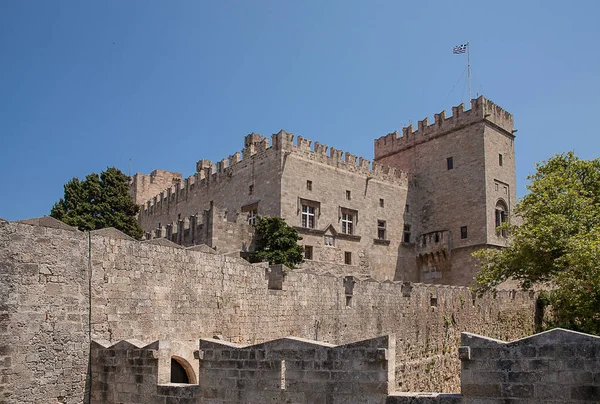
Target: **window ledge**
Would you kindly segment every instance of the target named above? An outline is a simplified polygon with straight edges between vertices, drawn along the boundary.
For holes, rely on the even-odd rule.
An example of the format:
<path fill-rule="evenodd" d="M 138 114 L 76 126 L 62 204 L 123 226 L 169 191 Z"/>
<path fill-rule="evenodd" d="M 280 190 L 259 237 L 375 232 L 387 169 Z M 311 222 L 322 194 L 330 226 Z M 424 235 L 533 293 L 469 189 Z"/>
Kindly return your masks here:
<path fill-rule="evenodd" d="M 319 235 L 323 235 L 325 232 L 325 230 L 321 230 L 313 228 L 309 228 L 300 226 L 293 226 L 293 228 L 297 230 L 299 233 L 306 234 Z"/>
<path fill-rule="evenodd" d="M 337 239 L 340 239 L 354 241 L 359 241 L 361 240 L 361 236 L 357 235 L 353 235 L 342 233 L 338 233 L 336 236 Z"/>
<path fill-rule="evenodd" d="M 386 246 L 390 245 L 390 240 L 380 239 L 373 239 L 374 244 L 379 245 L 386 245 Z"/>

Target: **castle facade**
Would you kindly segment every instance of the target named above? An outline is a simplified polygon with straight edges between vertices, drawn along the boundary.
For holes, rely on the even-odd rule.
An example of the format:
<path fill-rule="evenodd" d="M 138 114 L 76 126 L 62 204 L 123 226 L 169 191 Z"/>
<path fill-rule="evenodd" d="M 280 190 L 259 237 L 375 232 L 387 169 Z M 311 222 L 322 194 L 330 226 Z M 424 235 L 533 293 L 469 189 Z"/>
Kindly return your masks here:
<path fill-rule="evenodd" d="M 185 179 L 178 173 L 156 170 L 150 174 L 135 174 L 131 189 L 135 202 L 144 206 L 139 218 L 147 239 L 164 238 L 185 246 L 205 244 L 221 253 L 242 254 L 252 250 L 252 225 L 258 216 L 279 216 L 299 231 L 306 254 L 304 268 L 355 275 L 367 275 L 376 279 L 464 285 L 470 284 L 476 270 L 470 254 L 477 249 L 501 247 L 506 243 L 506 235 L 496 231 L 497 226 L 507 220 L 516 200 L 513 116 L 488 100 L 480 97 L 471 101 L 471 108 L 465 111 L 463 104 L 452 108 L 452 117 L 446 117 L 445 111 L 435 115 L 435 121 L 431 125 L 426 117 L 415 131 L 412 126 L 376 139 L 373 161 L 282 131 L 268 139 L 253 133 L 245 137 L 243 151 L 216 163 L 205 160 L 198 161 L 195 174 Z"/>

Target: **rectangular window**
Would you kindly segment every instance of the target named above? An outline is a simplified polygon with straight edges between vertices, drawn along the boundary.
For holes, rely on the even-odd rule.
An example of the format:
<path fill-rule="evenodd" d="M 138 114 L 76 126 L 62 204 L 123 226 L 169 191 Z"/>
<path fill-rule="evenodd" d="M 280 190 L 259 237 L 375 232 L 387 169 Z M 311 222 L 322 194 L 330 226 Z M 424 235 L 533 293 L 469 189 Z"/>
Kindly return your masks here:
<path fill-rule="evenodd" d="M 308 191 L 312 191 L 312 181 L 308 180 L 307 179 L 306 186 L 306 187 Z"/>
<path fill-rule="evenodd" d="M 503 155 L 501 154 L 499 154 L 499 166 L 503 166 Z"/>
<path fill-rule="evenodd" d="M 302 212 L 301 223 L 302 227 L 309 228 L 315 228 L 315 207 L 308 205 L 302 205 Z"/>
<path fill-rule="evenodd" d="M 410 243 L 411 229 L 411 225 L 409 224 L 404 224 L 403 242 L 406 243 Z"/>
<path fill-rule="evenodd" d="M 380 197 L 379 201 L 379 205 L 382 209 L 384 206 L 384 199 L 381 199 Z"/>
<path fill-rule="evenodd" d="M 312 260 L 313 258 L 313 247 L 311 246 L 304 246 L 304 258 L 307 260 Z"/>
<path fill-rule="evenodd" d="M 248 211 L 248 217 L 247 215 L 248 224 L 252 226 L 254 226 L 256 222 L 257 216 L 257 211 L 255 208 L 254 210 Z"/>
<path fill-rule="evenodd" d="M 254 190 L 254 185 L 249 185 L 249 195 L 252 195 Z"/>
<path fill-rule="evenodd" d="M 386 222 L 381 220 L 378 220 L 377 223 L 377 236 L 379 240 L 386 240 Z"/>
<path fill-rule="evenodd" d="M 351 192 L 350 190 L 346 190 L 346 200 L 351 200 Z"/>
<path fill-rule="evenodd" d="M 405 212 L 408 213 L 409 213 L 409 206 L 407 203 L 405 206 Z"/>
<path fill-rule="evenodd" d="M 448 170 L 452 170 L 453 168 L 453 157 L 448 157 L 447 160 L 447 168 Z"/>
<path fill-rule="evenodd" d="M 254 203 L 252 204 L 246 205 L 241 207 L 241 212 L 247 214 L 246 218 L 249 225 L 254 226 L 258 218 L 257 211 L 258 213 L 258 203 Z"/>
<path fill-rule="evenodd" d="M 351 235 L 354 234 L 354 215 L 352 212 L 348 211 L 344 211 L 343 210 L 341 219 L 342 229 L 341 227 L 342 233 Z"/>
<path fill-rule="evenodd" d="M 348 251 L 347 250 L 344 254 L 344 258 L 345 264 L 350 265 L 352 265 L 352 253 Z"/>
<path fill-rule="evenodd" d="M 467 226 L 461 226 L 460 229 L 461 239 L 467 239 L 468 235 L 467 228 Z"/>

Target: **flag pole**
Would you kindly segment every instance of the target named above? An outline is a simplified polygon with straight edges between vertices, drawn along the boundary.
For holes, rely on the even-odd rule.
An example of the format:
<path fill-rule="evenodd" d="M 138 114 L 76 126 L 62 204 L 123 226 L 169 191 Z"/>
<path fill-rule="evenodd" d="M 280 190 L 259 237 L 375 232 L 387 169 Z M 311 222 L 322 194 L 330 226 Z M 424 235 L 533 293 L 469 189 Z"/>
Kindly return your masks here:
<path fill-rule="evenodd" d="M 471 99 L 471 77 L 470 58 L 470 48 L 469 41 L 466 42 L 467 46 L 467 50 L 468 64 L 468 87 L 469 103 Z"/>

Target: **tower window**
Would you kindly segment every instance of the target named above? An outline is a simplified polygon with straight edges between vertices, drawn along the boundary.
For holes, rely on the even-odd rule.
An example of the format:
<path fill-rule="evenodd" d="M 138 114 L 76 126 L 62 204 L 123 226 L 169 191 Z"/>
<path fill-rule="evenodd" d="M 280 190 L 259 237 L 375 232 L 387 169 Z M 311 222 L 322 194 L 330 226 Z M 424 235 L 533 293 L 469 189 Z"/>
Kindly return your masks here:
<path fill-rule="evenodd" d="M 307 260 L 312 260 L 313 258 L 313 247 L 311 246 L 304 246 L 304 258 Z"/>
<path fill-rule="evenodd" d="M 501 154 L 499 154 L 499 166 L 503 166 L 503 155 Z"/>
<path fill-rule="evenodd" d="M 351 200 L 351 192 L 350 190 L 346 190 L 346 198 L 347 200 Z"/>
<path fill-rule="evenodd" d="M 308 191 L 312 191 L 312 182 L 313 181 L 307 180 L 306 184 L 306 188 Z"/>
<path fill-rule="evenodd" d="M 380 198 L 379 201 L 379 205 L 382 209 L 384 206 L 384 199 Z"/>
<path fill-rule="evenodd" d="M 453 168 L 453 157 L 448 157 L 447 160 L 447 168 L 448 170 L 452 170 Z"/>
<path fill-rule="evenodd" d="M 379 240 L 386 240 L 386 222 L 382 220 L 378 220 L 377 223 L 377 236 Z"/>
<path fill-rule="evenodd" d="M 503 223 L 507 222 L 508 215 L 507 214 L 508 209 L 507 208 L 503 201 L 499 201 L 496 205 L 495 212 L 495 221 L 496 227 L 500 227 Z M 497 232 L 498 236 L 506 237 L 507 235 L 506 230 L 502 230 Z"/>
<path fill-rule="evenodd" d="M 411 229 L 411 225 L 409 224 L 404 224 L 403 242 L 406 243 L 410 243 Z"/>
<path fill-rule="evenodd" d="M 249 185 L 249 195 L 252 195 L 254 191 L 254 185 Z"/>
<path fill-rule="evenodd" d="M 468 235 L 467 226 L 461 226 L 460 229 L 461 239 L 467 239 L 468 237 Z"/>

